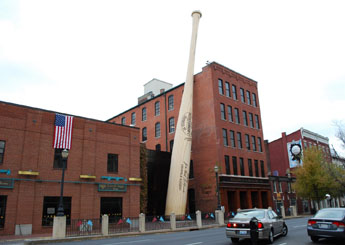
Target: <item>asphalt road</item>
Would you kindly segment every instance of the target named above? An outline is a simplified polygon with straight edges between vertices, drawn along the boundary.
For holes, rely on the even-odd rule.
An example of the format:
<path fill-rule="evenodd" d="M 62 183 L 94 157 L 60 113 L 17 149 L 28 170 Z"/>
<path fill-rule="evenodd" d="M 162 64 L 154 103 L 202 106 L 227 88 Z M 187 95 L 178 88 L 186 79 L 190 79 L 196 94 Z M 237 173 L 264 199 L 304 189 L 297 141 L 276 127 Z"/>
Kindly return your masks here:
<path fill-rule="evenodd" d="M 225 227 L 220 228 L 216 228 L 201 230 L 181 232 L 173 232 L 124 237 L 96 240 L 87 240 L 59 243 L 45 243 L 48 245 L 54 244 L 75 245 L 127 245 L 128 244 L 141 245 L 204 245 L 208 244 L 221 245 L 231 244 L 231 240 L 225 237 Z M 289 231 L 287 237 L 277 237 L 274 241 L 274 245 L 294 245 L 319 244 L 323 245 L 334 244 L 339 245 L 344 243 L 344 241 L 326 240 L 320 239 L 319 243 L 313 243 L 307 234 L 307 222 L 308 218 L 297 218 L 286 220 Z M 247 245 L 251 244 L 250 240 L 241 240 L 237 245 Z M 266 244 L 266 241 L 262 241 L 258 244 L 261 245 Z M 11 243 L 15 245 L 19 243 Z"/>

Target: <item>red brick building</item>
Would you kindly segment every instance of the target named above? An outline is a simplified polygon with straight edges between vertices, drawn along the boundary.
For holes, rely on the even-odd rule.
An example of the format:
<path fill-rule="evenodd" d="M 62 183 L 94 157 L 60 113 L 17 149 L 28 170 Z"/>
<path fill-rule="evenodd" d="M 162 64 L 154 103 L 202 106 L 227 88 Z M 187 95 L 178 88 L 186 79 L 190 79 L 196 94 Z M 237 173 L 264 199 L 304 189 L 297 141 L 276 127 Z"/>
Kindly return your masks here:
<path fill-rule="evenodd" d="M 220 185 L 221 205 L 225 207 L 226 211 L 235 211 L 239 208 L 266 207 L 272 204 L 270 187 L 267 175 L 267 165 L 263 137 L 257 82 L 214 62 L 204 67 L 202 72 L 194 75 L 193 113 L 193 130 L 191 166 L 188 196 L 189 202 L 188 206 L 190 213 L 195 210 L 208 211 L 214 211 L 217 206 L 216 185 L 214 166 L 218 164 L 220 168 L 219 181 Z M 161 89 L 159 94 L 145 91 L 145 95 L 140 97 L 138 105 L 108 120 L 108 121 L 128 125 L 134 125 L 140 128 L 140 141 L 146 144 L 146 148 L 164 151 L 170 151 L 173 146 L 174 132 L 177 121 L 184 85 L 183 84 L 169 89 Z"/>
<path fill-rule="evenodd" d="M 274 208 L 279 208 L 284 205 L 285 212 L 289 215 L 289 207 L 297 205 L 297 213 L 302 214 L 311 212 L 311 204 L 309 200 L 298 199 L 293 191 L 290 184 L 296 180 L 292 173 L 292 169 L 298 165 L 296 164 L 304 164 L 297 159 L 293 160 L 293 156 L 291 152 L 291 147 L 295 144 L 299 145 L 303 153 L 303 149 L 314 146 L 322 149 L 328 162 L 331 162 L 331 156 L 328 138 L 302 128 L 288 135 L 284 132 L 282 133 L 282 137 L 271 142 L 266 142 L 268 150 L 267 153 L 267 157 L 269 165 L 271 171 L 270 178 L 272 185 Z"/>
<path fill-rule="evenodd" d="M 53 217 L 56 213 L 60 194 L 61 178 L 62 174 L 61 149 L 53 149 L 53 141 L 55 112 L 8 103 L 0 101 L 0 235 L 9 234 L 51 233 Z M 115 217 L 130 217 L 137 216 L 140 211 L 140 185 L 138 181 L 140 176 L 140 165 L 139 161 L 140 149 L 139 128 L 131 127 L 75 116 L 73 125 L 72 144 L 67 161 L 65 173 L 64 194 L 64 206 L 68 224 L 73 219 L 86 219 L 99 218 L 101 214 L 110 214 L 110 220 Z"/>

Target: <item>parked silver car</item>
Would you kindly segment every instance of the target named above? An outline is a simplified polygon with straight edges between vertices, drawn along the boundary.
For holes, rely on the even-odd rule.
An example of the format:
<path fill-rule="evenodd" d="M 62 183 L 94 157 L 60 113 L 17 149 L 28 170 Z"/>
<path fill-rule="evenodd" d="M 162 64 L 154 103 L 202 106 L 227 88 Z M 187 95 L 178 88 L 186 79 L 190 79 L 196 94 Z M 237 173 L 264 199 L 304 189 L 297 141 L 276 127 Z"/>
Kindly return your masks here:
<path fill-rule="evenodd" d="M 231 239 L 232 243 L 237 243 L 241 239 L 250 239 L 250 228 L 249 224 L 251 219 L 255 216 L 258 220 L 258 239 L 267 239 L 269 243 L 273 243 L 274 237 L 281 235 L 286 236 L 288 232 L 287 226 L 282 218 L 276 214 L 273 210 L 269 209 L 244 209 L 246 210 L 241 210 L 232 218 L 231 218 L 227 224 L 226 232 L 226 236 Z"/>
<path fill-rule="evenodd" d="M 313 242 L 317 242 L 321 238 L 330 238 L 345 239 L 345 208 L 325 208 L 318 211 L 313 217 L 308 220 L 307 232 Z"/>

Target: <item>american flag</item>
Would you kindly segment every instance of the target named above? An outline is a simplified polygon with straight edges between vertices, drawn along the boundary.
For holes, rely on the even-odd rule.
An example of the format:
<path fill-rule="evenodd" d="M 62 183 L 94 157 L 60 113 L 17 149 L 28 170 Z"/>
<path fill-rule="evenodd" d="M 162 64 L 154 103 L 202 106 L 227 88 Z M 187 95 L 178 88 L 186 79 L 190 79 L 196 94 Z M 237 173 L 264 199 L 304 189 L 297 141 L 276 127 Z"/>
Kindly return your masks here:
<path fill-rule="evenodd" d="M 54 148 L 63 149 L 70 149 L 71 147 L 72 130 L 73 126 L 73 116 L 67 116 L 59 114 L 56 114 L 55 119 L 55 125 L 54 142 L 53 146 Z"/>

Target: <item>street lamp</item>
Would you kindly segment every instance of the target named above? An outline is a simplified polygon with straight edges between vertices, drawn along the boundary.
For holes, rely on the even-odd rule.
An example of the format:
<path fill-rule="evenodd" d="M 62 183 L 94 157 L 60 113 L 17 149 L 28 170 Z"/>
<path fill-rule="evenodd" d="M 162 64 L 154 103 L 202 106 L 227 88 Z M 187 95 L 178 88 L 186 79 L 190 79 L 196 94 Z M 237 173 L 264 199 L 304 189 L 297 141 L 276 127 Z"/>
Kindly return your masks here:
<path fill-rule="evenodd" d="M 331 200 L 331 195 L 330 194 L 326 194 L 325 196 L 327 201 L 329 202 L 329 207 L 332 207 Z"/>
<path fill-rule="evenodd" d="M 291 152 L 293 156 L 293 160 L 297 160 L 298 162 L 299 163 L 300 163 L 301 155 L 302 150 L 300 145 L 296 143 L 297 144 L 293 144 L 290 149 Z"/>
<path fill-rule="evenodd" d="M 219 189 L 218 174 L 219 168 L 216 164 L 214 168 L 214 169 L 216 176 L 216 183 L 217 199 L 217 210 L 221 210 L 220 200 Z"/>
<path fill-rule="evenodd" d="M 61 186 L 61 190 L 60 195 L 59 204 L 56 216 L 58 216 L 63 217 L 64 215 L 63 198 L 64 181 L 64 177 L 65 167 L 67 160 L 69 152 L 67 149 L 63 149 L 61 153 L 62 159 L 62 171 Z"/>

